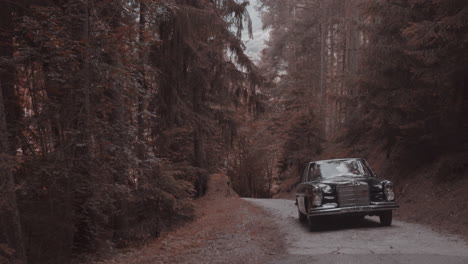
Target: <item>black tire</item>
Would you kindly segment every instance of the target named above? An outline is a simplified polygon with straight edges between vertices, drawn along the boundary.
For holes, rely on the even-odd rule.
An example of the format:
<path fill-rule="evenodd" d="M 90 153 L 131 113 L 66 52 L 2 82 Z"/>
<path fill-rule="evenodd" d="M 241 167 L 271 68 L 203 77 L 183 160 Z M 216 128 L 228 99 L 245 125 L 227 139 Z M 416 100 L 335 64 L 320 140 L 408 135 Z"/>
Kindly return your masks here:
<path fill-rule="evenodd" d="M 391 226 L 392 222 L 392 210 L 388 210 L 390 211 L 385 211 L 381 213 L 380 212 L 379 218 L 380 216 L 380 221 L 381 225 L 386 226 Z"/>
<path fill-rule="evenodd" d="M 316 217 L 309 217 L 308 220 L 309 231 L 314 231 L 318 230 L 320 223 L 319 219 L 316 215 Z"/>
<path fill-rule="evenodd" d="M 299 221 L 302 223 L 307 222 L 307 215 L 303 214 L 299 209 L 298 207 L 298 211 Z"/>
<path fill-rule="evenodd" d="M 349 220 L 354 223 L 358 223 L 363 221 L 365 219 L 365 215 L 352 215 L 354 216 L 350 216 Z"/>

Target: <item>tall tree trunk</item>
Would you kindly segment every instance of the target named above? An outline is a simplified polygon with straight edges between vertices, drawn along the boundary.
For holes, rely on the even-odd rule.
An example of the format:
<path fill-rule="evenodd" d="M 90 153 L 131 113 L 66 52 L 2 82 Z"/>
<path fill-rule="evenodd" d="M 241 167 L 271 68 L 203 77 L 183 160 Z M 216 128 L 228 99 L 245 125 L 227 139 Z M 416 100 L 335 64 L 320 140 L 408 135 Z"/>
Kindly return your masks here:
<path fill-rule="evenodd" d="M 321 42 L 320 63 L 320 111 L 321 115 L 323 114 L 324 102 L 325 71 L 325 57 L 326 33 L 325 20 L 326 22 L 325 13 L 325 0 L 321 0 L 320 5 L 321 3 L 321 28 L 320 32 L 321 38 Z"/>
<path fill-rule="evenodd" d="M 126 149 L 129 138 L 130 131 L 127 125 L 127 111 L 125 105 L 125 95 L 126 91 L 125 80 L 120 79 L 120 71 L 126 67 L 117 48 L 112 53 L 112 65 L 116 68 L 110 92 L 112 100 L 112 113 L 109 122 L 114 129 L 112 132 L 112 137 L 114 141 L 114 145 L 119 147 L 115 150 L 111 150 L 111 154 L 113 158 L 115 169 L 113 180 L 115 185 L 130 190 L 129 179 L 129 168 L 130 158 L 128 153 L 120 150 Z M 128 195 L 120 195 L 116 193 L 115 200 L 116 211 L 114 219 L 114 232 L 113 237 L 119 246 L 125 246 L 130 238 L 129 229 L 130 228 L 129 221 L 129 205 Z M 116 14 L 122 13 L 122 6 L 114 6 L 111 11 L 115 14 L 111 19 L 110 24 L 111 28 L 114 32 L 118 32 L 121 28 L 122 17 Z"/>
<path fill-rule="evenodd" d="M 83 51 L 80 51 L 81 77 L 79 81 L 76 85 L 79 91 L 78 95 L 75 99 L 75 109 L 71 110 L 79 117 L 72 123 L 72 127 L 78 132 L 74 136 L 75 147 L 68 155 L 72 157 L 74 172 L 81 175 L 74 180 L 73 192 L 71 197 L 73 198 L 73 214 L 75 218 L 74 224 L 75 228 L 74 233 L 72 237 L 75 248 L 83 251 L 93 248 L 95 240 L 94 221 L 88 212 L 87 204 L 93 192 L 91 173 L 92 148 L 91 131 L 91 115 L 90 94 L 91 84 L 90 53 L 90 12 L 91 6 L 89 0 L 85 0 L 77 11 L 76 17 L 71 21 L 74 23 L 73 34 L 76 39 L 83 43 Z"/>
<path fill-rule="evenodd" d="M 9 147 L 7 133 L 5 109 L 4 105 L 2 79 L 0 79 L 0 161 L 4 164 L 0 164 L 0 244 L 4 244 L 9 248 L 14 250 L 13 256 L 5 256 L 13 263 L 26 263 L 26 260 L 19 214 L 17 203 L 13 176 L 8 164 L 14 162 L 13 156 L 9 155 L 8 151 Z M 4 255 L 8 255 L 8 252 L 3 252 L 3 246 L 0 250 L 0 263 Z"/>
<path fill-rule="evenodd" d="M 90 54 L 91 48 L 89 43 L 90 39 L 90 1 L 86 0 L 85 3 L 83 33 L 82 39 L 85 44 L 85 49 L 83 59 L 83 88 L 85 97 L 84 98 L 84 105 L 86 117 L 85 118 L 85 128 L 86 132 L 85 134 L 87 143 L 91 143 L 90 136 L 90 86 Z"/>
<path fill-rule="evenodd" d="M 335 29 L 336 11 L 336 2 L 332 0 L 331 11 L 331 16 L 332 16 L 330 24 L 330 46 L 331 51 L 330 56 L 330 78 L 329 97 L 328 110 L 329 108 L 329 116 L 328 114 L 329 122 L 328 124 L 329 132 L 327 136 L 329 140 L 334 136 L 335 117 L 336 105 L 335 106 L 336 100 L 336 90 L 337 86 L 336 73 L 336 66 L 337 62 L 335 58 L 336 48 L 336 44 L 335 37 L 336 33 Z"/>
<path fill-rule="evenodd" d="M 144 144 L 144 95 L 147 89 L 145 70 L 146 61 L 145 56 L 145 41 L 146 43 L 145 35 L 145 31 L 146 19 L 145 15 L 146 11 L 146 5 L 144 1 L 140 1 L 139 27 L 139 39 L 140 47 L 139 56 L 141 68 L 140 71 L 140 86 L 138 91 L 137 100 L 137 135 L 138 139 L 137 152 L 137 157 L 141 160 L 145 159 Z"/>
<path fill-rule="evenodd" d="M 14 85 L 15 67 L 8 63 L 0 68 L 0 243 L 15 251 L 9 260 L 14 263 L 26 263 L 25 248 L 24 250 L 22 231 L 15 191 L 14 180 L 10 167 L 14 161 L 15 150 L 16 148 L 15 144 L 10 145 L 9 142 L 14 142 L 15 133 L 8 133 L 15 131 L 16 125 L 14 125 L 18 119 L 20 113 L 16 108 Z M 0 59 L 12 59 L 13 55 L 13 39 L 12 22 L 13 6 L 9 3 L 4 3 L 0 11 L 0 49 Z M 0 248 L 0 263 L 5 253 Z"/>

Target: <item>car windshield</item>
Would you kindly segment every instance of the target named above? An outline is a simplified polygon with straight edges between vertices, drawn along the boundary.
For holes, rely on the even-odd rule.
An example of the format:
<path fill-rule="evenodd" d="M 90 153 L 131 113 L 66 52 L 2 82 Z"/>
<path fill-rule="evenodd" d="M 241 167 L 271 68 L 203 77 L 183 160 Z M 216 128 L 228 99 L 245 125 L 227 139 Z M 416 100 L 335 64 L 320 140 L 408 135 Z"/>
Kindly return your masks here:
<path fill-rule="evenodd" d="M 369 171 L 362 161 L 358 160 L 333 160 L 321 162 L 316 165 L 318 170 L 320 171 L 320 176 L 323 178 L 330 178 L 342 176 L 360 177 L 365 176 L 370 176 Z"/>

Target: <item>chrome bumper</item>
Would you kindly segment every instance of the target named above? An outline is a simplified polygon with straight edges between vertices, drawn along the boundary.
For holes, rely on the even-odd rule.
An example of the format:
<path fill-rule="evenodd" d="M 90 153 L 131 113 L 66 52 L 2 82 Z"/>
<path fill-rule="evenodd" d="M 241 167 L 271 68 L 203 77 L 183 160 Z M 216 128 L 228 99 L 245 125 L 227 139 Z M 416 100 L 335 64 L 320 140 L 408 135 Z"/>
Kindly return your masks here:
<path fill-rule="evenodd" d="M 309 209 L 309 216 L 332 215 L 338 214 L 357 213 L 369 213 L 388 210 L 393 210 L 399 208 L 399 205 L 395 202 L 371 202 L 370 205 L 363 206 L 341 207 L 329 208 L 331 207 L 317 207 Z"/>

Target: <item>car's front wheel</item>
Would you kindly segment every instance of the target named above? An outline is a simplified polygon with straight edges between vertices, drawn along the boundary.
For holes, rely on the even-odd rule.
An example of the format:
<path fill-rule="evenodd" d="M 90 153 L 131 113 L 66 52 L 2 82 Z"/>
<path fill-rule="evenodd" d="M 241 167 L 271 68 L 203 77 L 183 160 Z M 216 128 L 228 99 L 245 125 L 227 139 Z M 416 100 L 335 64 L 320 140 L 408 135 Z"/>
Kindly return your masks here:
<path fill-rule="evenodd" d="M 380 216 L 380 221 L 381 225 L 386 226 L 391 226 L 392 222 L 392 210 L 388 210 L 390 211 L 385 211 L 381 213 L 380 212 L 379 218 Z"/>
<path fill-rule="evenodd" d="M 299 220 L 302 224 L 303 223 L 307 221 L 307 215 L 303 214 L 299 209 L 298 207 L 298 212 Z"/>
<path fill-rule="evenodd" d="M 319 217 L 315 216 L 316 217 L 313 217 L 312 216 L 308 218 L 309 231 L 314 231 L 318 230 L 320 224 Z"/>

